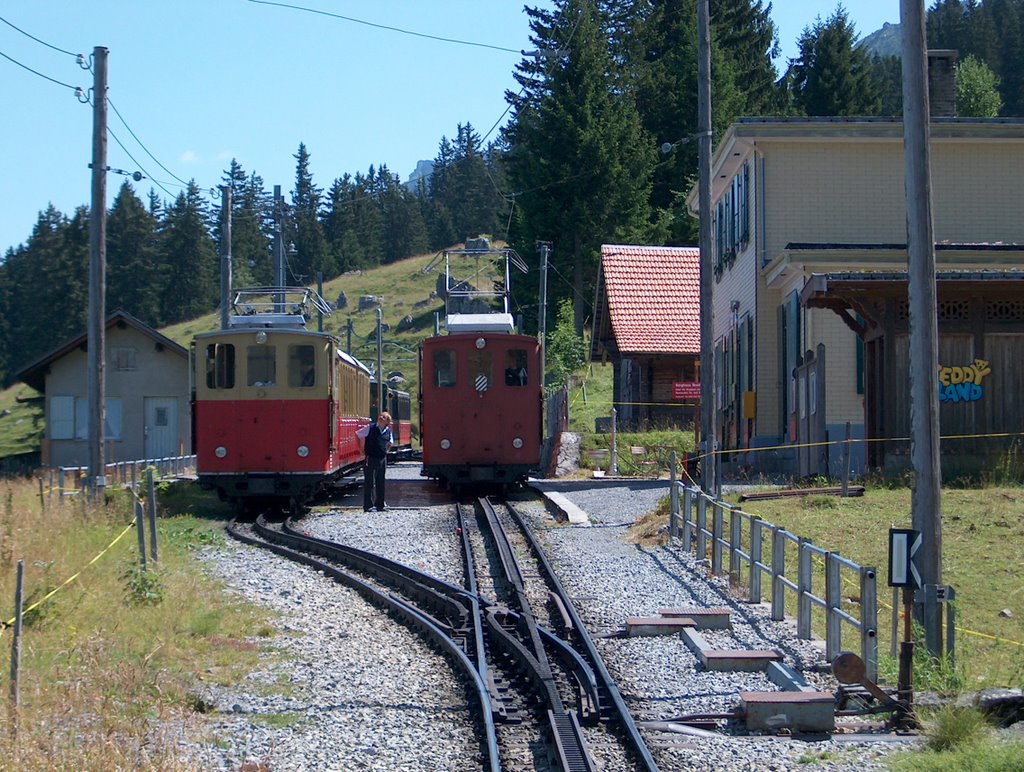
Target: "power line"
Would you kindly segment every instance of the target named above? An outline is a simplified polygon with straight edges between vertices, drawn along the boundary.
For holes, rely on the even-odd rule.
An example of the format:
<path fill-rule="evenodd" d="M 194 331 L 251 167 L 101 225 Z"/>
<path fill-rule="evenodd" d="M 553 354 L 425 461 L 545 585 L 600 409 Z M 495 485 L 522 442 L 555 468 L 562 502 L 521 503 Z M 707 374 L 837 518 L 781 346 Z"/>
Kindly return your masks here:
<path fill-rule="evenodd" d="M 76 54 L 65 50 L 44 41 L 26 32 L 1 16 L 0 20 L 20 33 L 41 44 L 51 49 L 76 58 L 81 54 Z"/>
<path fill-rule="evenodd" d="M 158 181 L 152 178 L 150 174 L 132 155 L 112 130 L 107 126 L 107 132 L 128 156 L 145 174 L 147 178 L 148 178 L 164 191 L 173 201 L 174 195 Z"/>
<path fill-rule="evenodd" d="M 0 55 L 6 59 L 28 71 L 46 80 L 74 91 L 78 91 L 79 87 L 74 86 L 55 79 L 41 73 L 16 60 L 1 51 Z"/>
<path fill-rule="evenodd" d="M 379 24 L 355 18 L 316 9 L 266 0 L 248 0 L 253 3 L 290 9 L 331 17 L 379 29 L 386 30 L 417 37 L 455 44 L 484 48 L 506 52 L 520 54 L 520 50 L 476 42 L 431 35 L 387 25 Z"/>
<path fill-rule="evenodd" d="M 183 185 L 187 186 L 187 182 L 176 175 L 172 172 L 154 156 L 142 142 L 128 124 L 109 98 L 108 99 L 108 104 L 131 135 L 139 145 L 159 167 Z"/>

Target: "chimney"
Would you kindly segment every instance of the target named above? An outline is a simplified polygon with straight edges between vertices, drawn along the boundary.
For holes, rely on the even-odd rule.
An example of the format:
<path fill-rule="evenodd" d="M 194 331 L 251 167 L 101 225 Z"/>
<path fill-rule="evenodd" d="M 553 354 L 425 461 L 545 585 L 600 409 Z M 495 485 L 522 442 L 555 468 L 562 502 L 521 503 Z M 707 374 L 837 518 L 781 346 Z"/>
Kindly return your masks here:
<path fill-rule="evenodd" d="M 956 113 L 956 72 L 955 68 L 958 52 L 954 50 L 936 49 L 927 51 L 928 70 L 929 112 L 931 117 L 954 117 Z"/>

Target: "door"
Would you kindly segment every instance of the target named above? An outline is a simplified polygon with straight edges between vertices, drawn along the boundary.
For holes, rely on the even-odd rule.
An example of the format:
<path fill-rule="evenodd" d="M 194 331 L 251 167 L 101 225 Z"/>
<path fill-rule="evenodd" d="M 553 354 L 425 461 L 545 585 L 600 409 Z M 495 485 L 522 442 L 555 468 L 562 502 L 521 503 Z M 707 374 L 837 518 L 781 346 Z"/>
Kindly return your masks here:
<path fill-rule="evenodd" d="M 147 459 L 171 457 L 178 455 L 178 400 L 174 397 L 145 397 L 144 402 L 144 452 Z"/>

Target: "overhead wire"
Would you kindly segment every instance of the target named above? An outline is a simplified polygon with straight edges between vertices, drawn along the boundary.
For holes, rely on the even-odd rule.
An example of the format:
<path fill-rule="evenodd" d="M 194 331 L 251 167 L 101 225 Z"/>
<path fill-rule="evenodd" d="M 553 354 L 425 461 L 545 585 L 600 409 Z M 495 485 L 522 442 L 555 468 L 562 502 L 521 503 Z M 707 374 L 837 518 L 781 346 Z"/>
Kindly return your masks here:
<path fill-rule="evenodd" d="M 128 124 L 111 100 L 108 97 L 108 104 L 131 135 L 139 145 L 159 167 L 176 179 L 180 183 L 187 186 L 187 182 L 176 175 L 171 171 L 155 157 L 138 137 Z"/>
<path fill-rule="evenodd" d="M 108 96 L 107 103 L 135 141 L 160 168 L 184 186 L 189 184 L 176 175 L 155 157 L 129 125 Z M 86 61 L 84 54 L 77 54 L 56 46 L 29 33 L 14 24 L 4 17 L 0 16 L 1 21 L 25 36 L 46 47 L 74 58 L 81 63 Z M 146 177 L 152 181 L 172 199 L 174 195 L 149 173 L 142 166 L 131 154 L 109 126 L 106 130 L 110 135 L 132 161 L 145 173 Z M 70 89 L 78 93 L 82 93 L 80 87 L 73 86 L 45 75 L 16 60 L 0 51 L 1 56 L 42 78 Z M 92 72 L 92 65 L 91 61 L 87 64 L 82 64 L 83 68 Z"/>
<path fill-rule="evenodd" d="M 46 75 L 30 67 L 2 52 L 0 52 L 0 56 L 6 59 L 39 77 L 51 82 L 69 89 L 76 92 L 80 87 L 73 86 Z"/>
<path fill-rule="evenodd" d="M 248 0 L 252 3 L 301 11 L 339 19 L 375 28 L 396 32 L 401 34 L 455 44 L 477 47 L 506 52 L 520 54 L 520 50 L 476 42 L 427 34 L 388 25 L 371 22 L 318 9 L 267 0 Z"/>
<path fill-rule="evenodd" d="M 149 179 L 169 196 L 173 200 L 175 197 L 161 182 L 153 178 L 147 170 L 132 155 L 108 125 L 107 132 L 128 156 L 145 175 Z"/>
<path fill-rule="evenodd" d="M 5 18 L 0 16 L 0 21 L 1 21 L 25 36 L 51 49 L 76 58 L 81 55 L 74 53 L 58 47 L 36 37 L 18 27 Z"/>

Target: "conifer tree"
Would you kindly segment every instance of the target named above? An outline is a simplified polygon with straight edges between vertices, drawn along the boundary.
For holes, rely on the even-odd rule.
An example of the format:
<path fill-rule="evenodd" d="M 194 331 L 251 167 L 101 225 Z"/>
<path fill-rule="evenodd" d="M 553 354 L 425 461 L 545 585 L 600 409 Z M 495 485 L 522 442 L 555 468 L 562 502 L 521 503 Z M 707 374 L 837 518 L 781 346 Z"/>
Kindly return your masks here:
<path fill-rule="evenodd" d="M 232 247 L 232 283 L 235 288 L 251 286 L 267 286 L 273 283 L 272 239 L 270 219 L 271 211 L 262 178 L 254 173 L 247 175 L 236 159 L 232 160 L 223 178 L 223 184 L 230 185 L 232 192 L 232 221 L 231 225 Z M 219 218 L 214 230 L 220 254 L 220 222 Z"/>
<path fill-rule="evenodd" d="M 206 314 L 215 308 L 219 298 L 219 260 L 213 240 L 206 226 L 208 219 L 208 208 L 198 187 L 193 180 L 167 209 L 161 226 L 160 247 L 163 262 L 167 263 L 169 279 L 163 297 L 162 309 L 164 322 L 169 324 Z"/>
<path fill-rule="evenodd" d="M 554 12 L 526 9 L 531 18 L 532 42 L 539 50 L 558 51 L 543 67 L 526 59 L 516 74 L 524 92 L 511 96 L 515 114 L 506 134 L 510 147 L 508 162 L 516 209 L 514 241 L 521 253 L 533 255 L 537 239 L 553 242 L 551 273 L 562 280 L 549 283 L 548 296 L 552 306 L 562 297 L 572 297 L 576 330 L 580 334 L 590 311 L 600 243 L 640 237 L 648 229 L 650 188 L 655 152 L 652 138 L 644 131 L 631 94 L 624 92 L 611 58 L 598 11 L 591 0 L 557 0 Z"/>
<path fill-rule="evenodd" d="M 322 190 L 314 184 L 309 167 L 310 156 L 304 144 L 300 143 L 299 148 L 295 156 L 297 162 L 296 175 L 296 186 L 292 194 L 292 205 L 291 220 L 286 231 L 286 253 L 294 243 L 295 254 L 288 262 L 287 281 L 294 281 L 299 284 L 308 284 L 315 281 L 317 272 L 322 272 L 328 278 L 336 275 L 336 266 L 328 262 L 330 257 L 321 224 L 321 206 Z"/>
<path fill-rule="evenodd" d="M 107 263 L 106 304 L 108 313 L 121 308 L 147 324 L 157 327 L 162 323 L 160 298 L 167 279 L 166 271 L 159 261 L 155 238 L 156 222 L 126 179 L 114 199 L 107 223 Z"/>
<path fill-rule="evenodd" d="M 791 72 L 794 104 L 804 114 L 814 116 L 850 116 L 877 115 L 881 108 L 881 98 L 877 85 L 873 82 L 871 66 L 866 52 L 854 46 L 857 40 L 856 32 L 841 4 L 825 22 L 818 18 L 813 26 L 805 27 L 799 39 L 799 57 L 791 64 Z"/>

